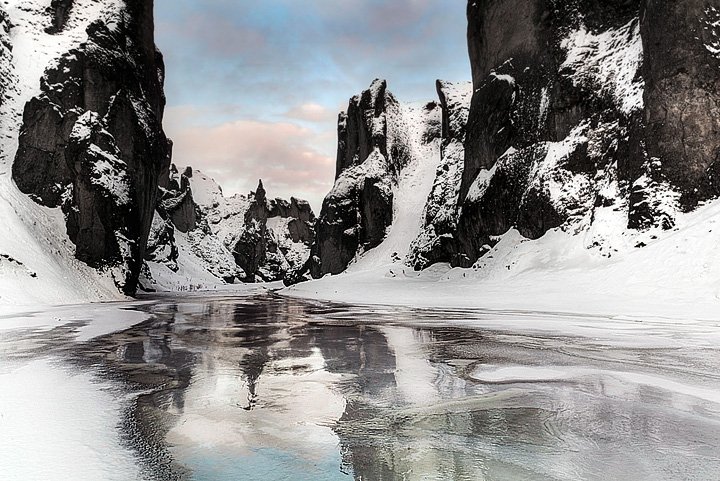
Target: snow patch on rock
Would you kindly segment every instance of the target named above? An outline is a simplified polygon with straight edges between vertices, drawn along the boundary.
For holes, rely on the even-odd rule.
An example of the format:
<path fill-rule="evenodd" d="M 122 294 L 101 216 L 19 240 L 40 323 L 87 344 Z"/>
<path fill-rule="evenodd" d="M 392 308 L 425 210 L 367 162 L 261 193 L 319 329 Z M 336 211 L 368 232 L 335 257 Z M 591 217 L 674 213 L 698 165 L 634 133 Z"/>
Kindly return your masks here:
<path fill-rule="evenodd" d="M 640 24 L 636 18 L 620 28 L 593 33 L 583 26 L 572 32 L 562 42 L 561 47 L 567 51 L 567 56 L 561 67 L 561 72 L 565 70 L 571 72 L 571 77 L 576 85 L 580 85 L 591 90 L 595 88 L 615 101 L 622 111 L 626 113 L 643 108 L 643 95 L 644 81 L 638 77 L 638 72 L 642 65 L 643 55 L 642 40 L 640 34 Z"/>

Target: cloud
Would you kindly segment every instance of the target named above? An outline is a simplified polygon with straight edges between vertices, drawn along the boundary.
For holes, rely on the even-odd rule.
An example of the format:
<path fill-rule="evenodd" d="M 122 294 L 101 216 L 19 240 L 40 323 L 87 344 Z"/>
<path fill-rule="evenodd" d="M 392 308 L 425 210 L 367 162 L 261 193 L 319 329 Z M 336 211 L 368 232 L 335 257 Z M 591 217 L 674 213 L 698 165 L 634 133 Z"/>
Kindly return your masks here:
<path fill-rule="evenodd" d="M 287 118 L 313 122 L 325 122 L 337 119 L 337 113 L 316 103 L 311 102 L 299 105 L 292 108 L 284 114 Z"/>
<path fill-rule="evenodd" d="M 258 179 L 262 179 L 269 196 L 289 198 L 291 195 L 309 200 L 315 209 L 319 207 L 324 196 L 331 188 L 334 177 L 335 159 L 320 149 L 328 140 L 328 132 L 319 132 L 287 122 L 264 122 L 252 120 L 239 120 L 212 126 L 182 126 L 182 122 L 169 122 L 165 128 L 174 141 L 174 163 L 181 169 L 188 165 L 203 171 L 218 181 L 226 194 L 247 193 L 255 189 Z M 175 115 L 174 109 L 169 109 L 167 116 L 171 118 Z M 178 113 L 182 116 L 188 113 L 185 107 Z"/>
<path fill-rule="evenodd" d="M 202 0 L 155 0 L 157 44 L 164 53 L 167 67 L 166 86 L 168 105 L 165 128 L 176 143 L 174 153 L 177 165 L 188 164 L 205 170 L 222 184 L 226 192 L 245 192 L 255 188 L 258 177 L 263 179 L 270 195 L 305 195 L 317 208 L 334 179 L 337 111 L 346 107 L 348 99 L 367 87 L 374 78 L 386 78 L 390 89 L 400 100 L 423 101 L 436 99 L 435 79 L 460 80 L 471 78 L 467 55 L 465 10 L 468 0 Z"/>

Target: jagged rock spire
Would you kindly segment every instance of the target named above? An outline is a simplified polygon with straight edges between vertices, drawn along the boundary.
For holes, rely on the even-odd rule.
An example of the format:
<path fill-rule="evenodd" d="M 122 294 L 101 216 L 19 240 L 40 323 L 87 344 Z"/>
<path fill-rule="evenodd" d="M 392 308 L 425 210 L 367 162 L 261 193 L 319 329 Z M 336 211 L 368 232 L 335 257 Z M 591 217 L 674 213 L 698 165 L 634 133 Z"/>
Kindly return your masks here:
<path fill-rule="evenodd" d="M 260 178 L 255 194 L 255 199 L 257 203 L 262 202 L 266 200 L 266 192 L 264 188 L 262 180 Z"/>

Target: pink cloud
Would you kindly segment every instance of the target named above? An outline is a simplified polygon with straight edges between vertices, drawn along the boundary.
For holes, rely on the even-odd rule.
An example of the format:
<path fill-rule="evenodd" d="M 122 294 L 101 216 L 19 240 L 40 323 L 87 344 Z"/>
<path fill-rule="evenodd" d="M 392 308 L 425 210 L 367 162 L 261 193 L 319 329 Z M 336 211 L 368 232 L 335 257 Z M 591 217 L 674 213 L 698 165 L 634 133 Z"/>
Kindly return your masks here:
<path fill-rule="evenodd" d="M 328 122 L 337 117 L 337 113 L 326 108 L 316 103 L 311 102 L 296 106 L 290 109 L 285 115 L 288 118 L 313 122 Z"/>
<path fill-rule="evenodd" d="M 174 163 L 181 169 L 189 165 L 206 173 L 217 180 L 227 195 L 248 192 L 255 189 L 258 179 L 262 179 L 270 197 L 287 197 L 294 196 L 306 199 L 312 203 L 314 209 L 319 209 L 323 198 L 330 189 L 334 178 L 335 159 L 331 153 L 322 150 L 331 138 L 329 132 L 319 132 L 286 122 L 277 123 L 248 120 L 240 120 L 213 126 L 188 126 L 181 118 L 188 114 L 186 108 L 177 112 L 172 109 L 168 110 L 166 128 L 168 134 L 174 141 Z M 174 120 L 176 113 L 180 118 Z"/>

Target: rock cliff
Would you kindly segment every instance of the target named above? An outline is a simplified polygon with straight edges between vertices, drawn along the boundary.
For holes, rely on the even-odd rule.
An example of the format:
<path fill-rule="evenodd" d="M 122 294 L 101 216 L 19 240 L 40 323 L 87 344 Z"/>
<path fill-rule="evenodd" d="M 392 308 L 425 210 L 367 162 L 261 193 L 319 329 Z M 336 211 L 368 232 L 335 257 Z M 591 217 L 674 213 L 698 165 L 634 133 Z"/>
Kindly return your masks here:
<path fill-rule="evenodd" d="M 154 43 L 153 1 L 127 0 L 118 9 L 92 21 L 86 29 L 87 39 L 76 47 L 64 52 L 42 76 L 40 92 L 25 105 L 17 152 L 12 168 L 13 179 L 20 189 L 45 207 L 61 207 L 66 216 L 67 234 L 76 247 L 76 257 L 91 266 L 112 271 L 117 286 L 129 295 L 135 292 L 155 207 L 160 175 L 170 164 L 171 146 L 163 131 L 162 122 L 165 100 L 163 92 L 164 62 Z M 89 9 L 86 1 L 76 6 L 72 0 L 53 0 L 49 9 L 46 32 L 57 35 L 64 30 L 70 14 L 77 8 Z"/>
<path fill-rule="evenodd" d="M 628 228 L 672 227 L 677 212 L 694 208 L 699 202 L 719 195 L 714 179 L 720 141 L 718 137 L 718 58 L 713 53 L 713 9 L 702 2 L 682 2 L 623 0 L 602 3 L 591 1 L 560 2 L 544 1 L 520 1 L 468 2 L 468 41 L 475 90 L 468 120 L 463 181 L 460 194 L 458 227 L 453 264 L 469 268 L 493 243 L 493 238 L 515 227 L 525 238 L 536 239 L 555 227 L 569 230 L 591 225 L 600 209 L 612 207 L 626 212 Z M 514 10 L 521 22 L 509 24 L 498 19 Z"/>
<path fill-rule="evenodd" d="M 347 111 L 340 114 L 338 125 L 338 150 L 335 185 L 325 199 L 316 227 L 317 231 L 310 268 L 313 278 L 321 277 L 326 274 L 337 274 L 345 270 L 355 257 L 380 245 L 385 239 L 398 211 L 398 204 L 395 200 L 402 179 L 411 164 L 416 167 L 424 147 L 433 144 L 440 136 L 440 126 L 437 118 L 438 106 L 434 103 L 415 108 L 401 104 L 388 90 L 386 80 L 375 80 L 368 89 L 350 100 Z"/>

